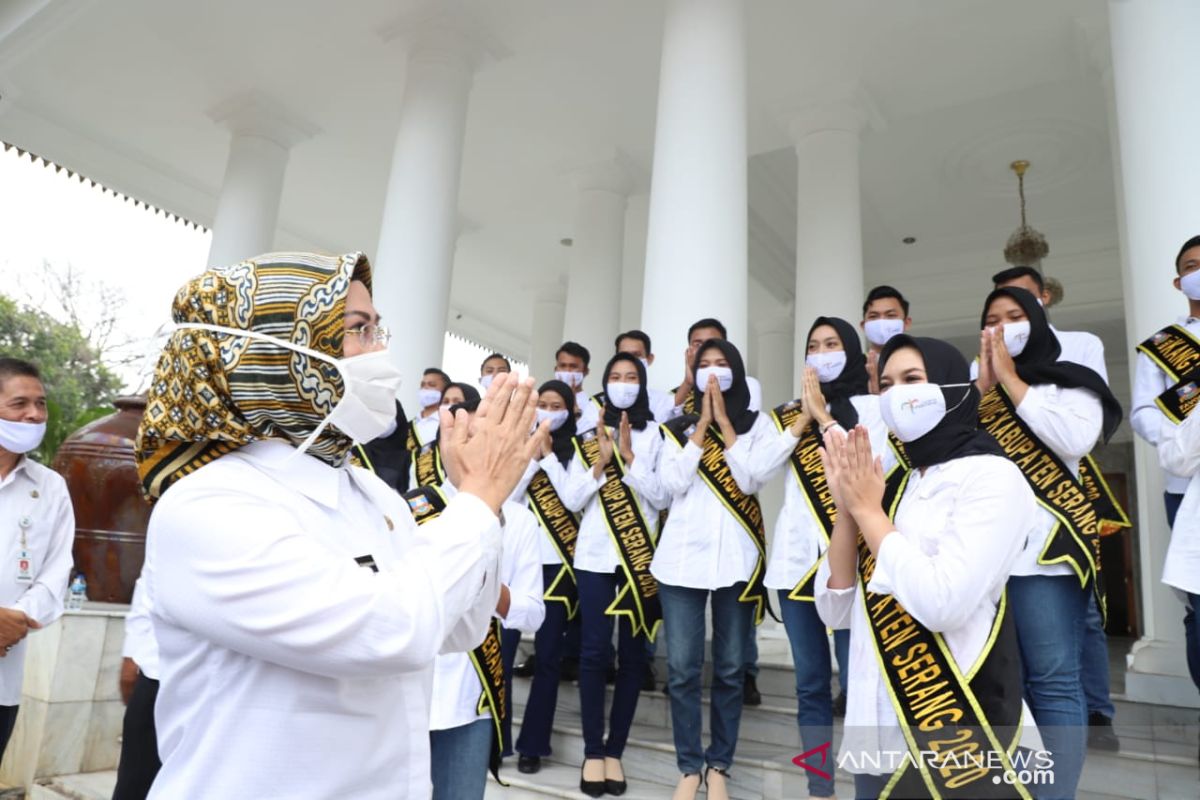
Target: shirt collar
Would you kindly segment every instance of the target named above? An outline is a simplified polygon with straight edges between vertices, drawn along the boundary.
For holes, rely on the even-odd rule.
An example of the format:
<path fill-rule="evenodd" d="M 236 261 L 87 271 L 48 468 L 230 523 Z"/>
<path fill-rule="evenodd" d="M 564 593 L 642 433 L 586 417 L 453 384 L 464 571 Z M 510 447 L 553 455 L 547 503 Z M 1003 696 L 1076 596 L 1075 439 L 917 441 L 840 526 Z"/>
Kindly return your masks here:
<path fill-rule="evenodd" d="M 1186 326 L 1200 323 L 1200 317 L 1195 317 L 1187 315 L 1182 315 L 1177 320 L 1177 324 Z"/>
<path fill-rule="evenodd" d="M 30 461 L 28 455 L 22 454 L 18 460 L 12 471 L 0 481 L 0 488 L 4 487 L 16 480 L 18 476 L 23 475 L 29 480 L 36 483 L 36 479 L 28 467 Z"/>
<path fill-rule="evenodd" d="M 245 458 L 283 484 L 329 508 L 337 508 L 340 484 L 344 470 L 332 467 L 311 455 L 296 455 L 296 448 L 285 442 L 277 440 L 262 440 L 246 445 L 238 451 Z"/>

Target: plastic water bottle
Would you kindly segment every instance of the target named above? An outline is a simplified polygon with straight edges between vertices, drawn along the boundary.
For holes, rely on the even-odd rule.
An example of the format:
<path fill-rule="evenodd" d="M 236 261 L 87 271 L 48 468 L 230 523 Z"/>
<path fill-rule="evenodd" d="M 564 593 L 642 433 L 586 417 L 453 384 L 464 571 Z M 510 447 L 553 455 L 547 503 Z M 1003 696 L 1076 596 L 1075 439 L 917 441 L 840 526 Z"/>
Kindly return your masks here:
<path fill-rule="evenodd" d="M 85 577 L 82 573 L 77 573 L 69 588 L 69 595 L 67 605 L 67 610 L 78 610 L 82 608 L 84 602 L 87 598 L 87 583 Z"/>

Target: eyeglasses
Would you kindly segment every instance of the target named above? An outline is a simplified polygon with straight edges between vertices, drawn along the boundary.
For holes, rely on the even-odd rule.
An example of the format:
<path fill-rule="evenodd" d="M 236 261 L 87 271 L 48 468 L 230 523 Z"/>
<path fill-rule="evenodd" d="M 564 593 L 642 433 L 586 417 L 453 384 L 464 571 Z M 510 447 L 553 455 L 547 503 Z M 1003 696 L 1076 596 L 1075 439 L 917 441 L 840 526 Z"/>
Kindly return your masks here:
<path fill-rule="evenodd" d="M 375 346 L 387 346 L 392 336 L 390 330 L 386 327 L 369 323 L 358 327 L 344 330 L 346 335 L 356 335 L 362 347 L 367 348 Z"/>

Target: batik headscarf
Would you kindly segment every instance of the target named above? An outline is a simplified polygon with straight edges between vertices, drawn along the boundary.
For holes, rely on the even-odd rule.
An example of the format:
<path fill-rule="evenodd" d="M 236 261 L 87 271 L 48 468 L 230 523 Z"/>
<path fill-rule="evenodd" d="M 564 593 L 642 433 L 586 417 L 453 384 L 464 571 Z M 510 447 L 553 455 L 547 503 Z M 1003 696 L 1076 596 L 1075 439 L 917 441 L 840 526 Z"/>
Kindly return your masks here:
<path fill-rule="evenodd" d="M 324 420 L 342 398 L 343 382 L 335 365 L 270 341 L 186 326 L 190 323 L 234 328 L 272 337 L 340 359 L 343 355 L 345 304 L 350 282 L 357 279 L 371 289 L 371 266 L 361 252 L 334 256 L 294 253 L 270 253 L 230 266 L 210 269 L 188 282 L 177 292 L 171 312 L 176 326 L 159 359 L 133 450 L 144 495 L 153 503 L 179 478 L 255 440 L 276 438 L 298 447 Z M 346 458 L 353 440 L 328 425 L 305 452 L 331 465 L 340 466 Z"/>

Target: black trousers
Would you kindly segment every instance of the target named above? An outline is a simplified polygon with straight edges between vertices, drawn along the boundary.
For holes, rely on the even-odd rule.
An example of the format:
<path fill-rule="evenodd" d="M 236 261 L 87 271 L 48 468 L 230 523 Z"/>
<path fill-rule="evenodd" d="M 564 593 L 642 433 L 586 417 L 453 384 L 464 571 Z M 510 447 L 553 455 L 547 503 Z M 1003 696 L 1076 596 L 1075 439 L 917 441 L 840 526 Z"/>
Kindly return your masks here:
<path fill-rule="evenodd" d="M 159 681 L 149 678 L 139 671 L 125 714 L 123 724 L 123 739 L 113 800 L 145 800 L 161 765 L 158 755 L 154 713 Z"/>
<path fill-rule="evenodd" d="M 14 728 L 19 706 L 0 706 L 0 759 L 2 759 L 8 743 Z"/>

